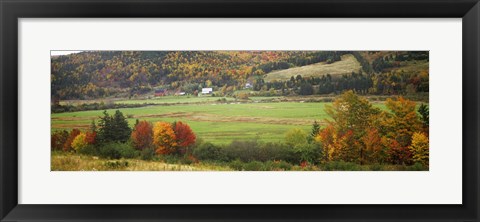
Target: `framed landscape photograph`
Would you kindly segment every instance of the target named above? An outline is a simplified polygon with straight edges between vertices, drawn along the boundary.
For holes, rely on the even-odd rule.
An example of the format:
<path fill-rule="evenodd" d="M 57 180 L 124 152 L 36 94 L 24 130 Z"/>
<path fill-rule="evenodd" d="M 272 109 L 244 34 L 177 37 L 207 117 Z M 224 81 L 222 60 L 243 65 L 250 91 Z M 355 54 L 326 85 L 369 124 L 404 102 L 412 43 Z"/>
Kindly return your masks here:
<path fill-rule="evenodd" d="M 311 1 L 238 2 L 234 1 L 160 1 L 41 1 L 1 1 L 2 23 L 1 89 L 1 221 L 95 221 L 99 220 L 214 221 L 303 221 L 346 221 L 375 220 L 398 221 L 478 221 L 479 210 L 478 76 L 479 6 L 477 1 Z"/>
<path fill-rule="evenodd" d="M 429 105 L 429 51 L 51 51 L 51 171 L 133 170 L 138 171 L 186 170 L 215 171 L 321 171 L 428 170 L 429 166 Z"/>

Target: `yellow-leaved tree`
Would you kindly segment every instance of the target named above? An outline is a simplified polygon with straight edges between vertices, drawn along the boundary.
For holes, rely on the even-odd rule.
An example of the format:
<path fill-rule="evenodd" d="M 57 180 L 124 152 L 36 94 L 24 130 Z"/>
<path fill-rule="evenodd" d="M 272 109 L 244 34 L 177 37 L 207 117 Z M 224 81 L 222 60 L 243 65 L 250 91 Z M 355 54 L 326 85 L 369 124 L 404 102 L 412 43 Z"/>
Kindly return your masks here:
<path fill-rule="evenodd" d="M 157 122 L 154 124 L 153 131 L 153 143 L 156 147 L 156 153 L 159 154 L 170 154 L 175 152 L 178 144 L 177 143 L 175 132 L 172 126 L 172 124 L 165 122 Z"/>
<path fill-rule="evenodd" d="M 86 139 L 86 134 L 83 132 L 82 132 L 76 136 L 71 145 L 74 150 L 78 152 L 80 150 L 84 148 L 88 145 L 88 143 Z"/>
<path fill-rule="evenodd" d="M 412 136 L 412 140 L 411 144 L 409 148 L 413 155 L 412 158 L 416 163 L 420 163 L 425 166 L 429 166 L 429 140 L 427 136 L 423 133 L 421 133 L 415 132 Z"/>

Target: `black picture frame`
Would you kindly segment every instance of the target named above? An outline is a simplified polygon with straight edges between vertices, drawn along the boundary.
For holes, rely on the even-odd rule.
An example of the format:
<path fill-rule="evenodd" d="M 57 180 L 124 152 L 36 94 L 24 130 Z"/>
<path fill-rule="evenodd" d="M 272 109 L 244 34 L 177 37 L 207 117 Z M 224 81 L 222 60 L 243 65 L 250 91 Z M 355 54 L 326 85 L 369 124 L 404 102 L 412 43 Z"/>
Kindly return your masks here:
<path fill-rule="evenodd" d="M 479 52 L 479 44 L 480 6 L 477 0 L 288 0 L 248 0 L 244 1 L 232 0 L 145 0 L 141 1 L 129 0 L 110 1 L 106 0 L 37 0 L 0 0 L 1 30 L 0 45 L 1 49 L 0 62 L 0 155 L 0 219 L 4 221 L 155 221 L 304 221 L 479 221 L 479 139 Z M 30 205 L 18 204 L 18 161 L 17 157 L 18 139 L 18 99 L 18 18 L 67 18 L 80 17 L 94 18 L 147 17 L 212 17 L 216 18 L 235 17 L 257 17 L 261 18 L 298 17 L 308 18 L 312 17 L 427 18 L 439 18 L 450 17 L 463 18 L 462 30 L 463 40 L 462 92 L 463 124 L 463 204 L 459 205 Z"/>

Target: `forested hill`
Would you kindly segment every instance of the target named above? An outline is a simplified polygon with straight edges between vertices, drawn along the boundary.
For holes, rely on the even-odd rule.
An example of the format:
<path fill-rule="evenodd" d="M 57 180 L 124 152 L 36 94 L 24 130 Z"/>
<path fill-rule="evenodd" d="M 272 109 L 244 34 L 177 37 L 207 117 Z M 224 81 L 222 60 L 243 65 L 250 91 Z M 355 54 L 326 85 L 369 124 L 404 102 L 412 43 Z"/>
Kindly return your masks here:
<path fill-rule="evenodd" d="M 260 75 L 275 70 L 297 66 L 301 66 L 324 61 L 332 62 L 340 59 L 342 52 L 329 52 L 255 51 L 166 51 L 155 52 L 151 51 L 104 51 L 96 52 L 88 52 L 52 57 L 51 70 L 52 95 L 56 95 L 63 99 L 70 99 L 81 98 L 85 96 L 95 98 L 113 95 L 120 92 L 131 91 L 149 91 L 153 87 L 164 87 L 171 88 L 186 87 L 190 84 L 194 84 L 195 89 L 200 84 L 219 87 L 239 85 L 244 84 L 251 75 Z"/>
<path fill-rule="evenodd" d="M 190 92 L 202 87 L 212 87 L 216 88 L 227 87 L 241 88 L 253 78 L 261 78 L 266 73 L 276 70 L 280 70 L 322 62 L 327 64 L 339 61 L 344 54 L 354 54 L 366 72 L 382 71 L 383 68 L 387 68 L 389 55 L 385 54 L 379 61 L 369 61 L 368 53 L 355 53 L 343 51 L 210 51 L 89 51 L 67 55 L 51 57 L 51 82 L 52 96 L 62 99 L 85 99 L 100 98 L 118 95 L 127 96 L 149 93 L 156 88 L 162 88 Z M 394 59 L 402 55 L 426 57 L 421 53 L 396 53 Z"/>

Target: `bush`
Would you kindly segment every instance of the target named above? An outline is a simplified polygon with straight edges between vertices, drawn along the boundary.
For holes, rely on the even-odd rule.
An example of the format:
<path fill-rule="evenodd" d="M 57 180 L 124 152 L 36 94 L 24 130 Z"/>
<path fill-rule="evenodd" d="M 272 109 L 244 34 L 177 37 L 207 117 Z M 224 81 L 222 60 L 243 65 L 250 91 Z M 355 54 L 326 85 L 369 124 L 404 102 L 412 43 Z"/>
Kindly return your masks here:
<path fill-rule="evenodd" d="M 63 130 L 64 131 L 56 131 L 51 134 L 51 149 L 54 150 L 62 150 L 64 145 L 67 140 L 69 136 L 69 134 L 67 131 Z"/>
<path fill-rule="evenodd" d="M 259 150 L 257 141 L 233 141 L 230 145 L 226 147 L 226 153 L 229 160 L 239 159 L 244 162 L 250 162 L 258 159 L 260 155 L 260 148 Z"/>
<path fill-rule="evenodd" d="M 357 171 L 362 169 L 357 164 L 349 162 L 339 161 L 334 161 L 324 164 L 322 169 L 326 171 Z"/>
<path fill-rule="evenodd" d="M 98 149 L 93 145 L 88 145 L 78 150 L 77 152 L 81 154 L 95 156 L 99 155 L 98 153 Z"/>
<path fill-rule="evenodd" d="M 88 145 L 87 141 L 86 140 L 86 134 L 82 132 L 83 133 L 78 134 L 74 139 L 71 144 L 71 146 L 74 150 L 78 152 L 81 148 L 82 149 Z"/>
<path fill-rule="evenodd" d="M 420 171 L 427 170 L 426 166 L 425 168 L 424 165 L 422 163 L 418 162 L 417 161 L 414 165 L 410 166 L 407 167 L 407 170 L 412 171 Z"/>
<path fill-rule="evenodd" d="M 99 148 L 99 156 L 103 157 L 104 158 L 116 159 L 125 158 L 133 158 L 137 156 L 137 152 L 129 144 L 113 142 L 112 142 L 104 144 L 102 147 Z"/>
<path fill-rule="evenodd" d="M 233 170 L 242 171 L 243 169 L 243 162 L 239 160 L 233 160 L 235 161 L 231 161 L 229 164 L 229 167 L 233 169 Z"/>
<path fill-rule="evenodd" d="M 214 144 L 207 142 L 208 143 L 203 143 L 196 147 L 193 152 L 193 155 L 200 160 L 209 160 L 224 161 L 227 159 L 226 156 L 225 151 L 222 147 L 214 145 Z"/>
<path fill-rule="evenodd" d="M 292 149 L 288 146 L 284 144 L 280 143 L 274 143 L 271 142 L 262 144 L 258 147 L 259 151 L 259 154 L 256 159 L 256 160 L 264 162 L 266 161 L 283 160 L 288 161 L 292 159 Z"/>
<path fill-rule="evenodd" d="M 104 164 L 106 168 L 113 169 L 124 168 L 129 166 L 129 162 L 127 161 L 106 161 Z"/>
<path fill-rule="evenodd" d="M 151 147 L 147 148 L 146 148 L 140 151 L 140 158 L 143 160 L 152 160 L 154 158 L 155 154 L 155 149 Z"/>
<path fill-rule="evenodd" d="M 265 170 L 264 167 L 264 166 L 261 162 L 257 161 L 251 161 L 253 162 L 249 162 L 245 164 L 244 163 L 243 169 L 246 171 L 258 171 Z"/>
<path fill-rule="evenodd" d="M 322 152 L 322 151 L 321 147 L 319 143 L 310 143 L 306 144 L 298 144 L 294 146 L 293 151 L 295 153 L 295 157 L 299 159 L 294 160 L 294 163 L 300 163 L 305 161 L 311 163 L 318 163 L 320 159 Z"/>

